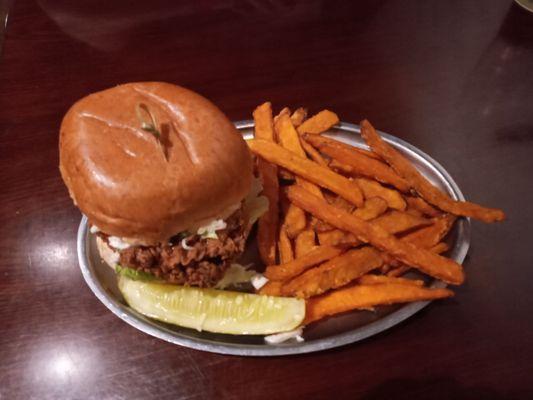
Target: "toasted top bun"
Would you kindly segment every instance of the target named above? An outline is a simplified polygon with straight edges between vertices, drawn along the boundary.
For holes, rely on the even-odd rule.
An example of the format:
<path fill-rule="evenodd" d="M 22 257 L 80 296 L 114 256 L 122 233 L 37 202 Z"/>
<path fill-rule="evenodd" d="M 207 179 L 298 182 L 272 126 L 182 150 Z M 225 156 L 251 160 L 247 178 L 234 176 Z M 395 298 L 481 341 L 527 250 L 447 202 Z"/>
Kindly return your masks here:
<path fill-rule="evenodd" d="M 247 145 L 232 123 L 215 105 L 203 97 L 187 89 L 167 83 L 145 82 L 125 84 L 84 97 L 73 105 L 63 119 L 60 132 L 60 171 L 74 202 L 88 218 L 90 222 L 109 235 L 135 239 L 147 245 L 164 241 L 177 233 L 219 216 L 243 199 L 250 189 L 252 177 L 252 161 Z M 139 104 L 155 117 L 156 127 L 161 134 L 160 138 L 142 128 L 142 120 L 152 121 L 146 112 L 139 112 Z"/>

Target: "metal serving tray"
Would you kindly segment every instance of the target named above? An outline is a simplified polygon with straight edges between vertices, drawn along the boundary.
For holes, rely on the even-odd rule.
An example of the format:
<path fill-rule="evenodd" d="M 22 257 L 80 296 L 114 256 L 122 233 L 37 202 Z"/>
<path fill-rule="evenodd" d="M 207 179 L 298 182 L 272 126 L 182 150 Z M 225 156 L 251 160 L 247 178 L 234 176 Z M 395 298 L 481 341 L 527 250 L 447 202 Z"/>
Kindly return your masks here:
<path fill-rule="evenodd" d="M 304 342 L 289 342 L 276 345 L 266 344 L 262 336 L 231 335 L 217 334 L 175 326 L 147 318 L 128 307 L 117 288 L 117 282 L 114 272 L 100 260 L 95 243 L 95 236 L 90 234 L 87 218 L 83 217 L 79 226 L 77 246 L 80 267 L 87 284 L 101 302 L 112 312 L 127 323 L 148 334 L 175 344 L 195 349 L 217 353 L 247 356 L 275 356 L 313 352 L 337 347 L 356 342 L 388 329 L 408 318 L 426 306 L 429 302 L 419 302 L 402 305 L 379 307 L 374 311 L 356 311 L 330 318 L 311 325 L 304 330 Z M 428 179 L 456 200 L 464 200 L 463 194 L 452 178 L 442 166 L 425 153 L 408 143 L 396 137 L 380 132 L 384 139 L 407 156 Z M 459 263 L 463 262 L 468 251 L 470 238 L 470 220 L 463 218 L 458 220 L 449 238 L 451 246 L 447 255 Z M 363 148 L 367 147 L 360 135 L 360 126 L 348 123 L 341 123 L 329 131 L 328 135 L 344 142 Z M 252 262 L 260 266 L 254 237 L 250 237 L 248 248 L 240 261 L 244 264 Z M 246 140 L 253 136 L 253 120 L 235 122 L 236 126 Z M 431 287 L 445 287 L 444 282 L 425 278 Z M 415 273 L 410 273 L 414 276 L 423 277 Z"/>

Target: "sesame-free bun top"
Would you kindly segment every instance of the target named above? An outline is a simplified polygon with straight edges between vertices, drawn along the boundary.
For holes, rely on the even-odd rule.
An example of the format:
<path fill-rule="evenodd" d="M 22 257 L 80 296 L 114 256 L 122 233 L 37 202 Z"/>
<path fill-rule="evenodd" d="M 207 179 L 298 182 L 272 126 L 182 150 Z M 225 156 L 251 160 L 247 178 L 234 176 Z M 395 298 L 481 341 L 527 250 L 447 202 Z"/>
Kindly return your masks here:
<path fill-rule="evenodd" d="M 109 235 L 134 239 L 147 245 L 165 241 L 177 233 L 219 216 L 240 202 L 250 190 L 252 175 L 252 161 L 247 145 L 232 123 L 213 103 L 192 91 L 172 84 L 157 82 L 127 83 L 89 95 L 76 102 L 69 110 L 62 121 L 60 132 L 60 172 L 75 203 L 94 225 Z M 139 108 L 150 112 L 155 118 L 160 137 L 142 128 L 142 121 L 147 119 L 145 111 L 139 113 Z"/>

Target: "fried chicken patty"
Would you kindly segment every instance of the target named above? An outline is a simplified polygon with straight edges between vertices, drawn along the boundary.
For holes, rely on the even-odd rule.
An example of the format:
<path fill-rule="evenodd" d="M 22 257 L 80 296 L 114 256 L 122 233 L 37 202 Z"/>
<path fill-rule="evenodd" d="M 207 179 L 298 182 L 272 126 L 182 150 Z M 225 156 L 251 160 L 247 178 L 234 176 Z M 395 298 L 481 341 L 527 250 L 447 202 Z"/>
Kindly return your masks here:
<path fill-rule="evenodd" d="M 227 225 L 224 229 L 216 231 L 218 239 L 203 238 L 199 235 L 182 233 L 172 238 L 169 243 L 152 246 L 133 246 L 122 250 L 113 249 L 120 254 L 120 266 L 130 268 L 152 274 L 157 277 L 171 283 L 175 284 L 202 287 L 212 287 L 221 279 L 233 260 L 241 254 L 244 250 L 246 238 L 246 234 L 242 208 L 233 214 L 225 221 Z M 109 245 L 108 236 L 100 232 L 99 234 Z M 186 249 L 181 245 L 185 242 Z"/>

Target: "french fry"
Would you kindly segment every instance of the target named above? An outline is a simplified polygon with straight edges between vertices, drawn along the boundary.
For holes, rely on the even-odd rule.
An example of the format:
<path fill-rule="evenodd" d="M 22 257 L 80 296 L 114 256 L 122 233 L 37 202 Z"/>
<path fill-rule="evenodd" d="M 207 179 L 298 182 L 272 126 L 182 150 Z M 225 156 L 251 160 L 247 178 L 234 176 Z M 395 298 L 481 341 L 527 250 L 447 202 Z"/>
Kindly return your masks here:
<path fill-rule="evenodd" d="M 275 138 L 274 142 L 276 143 L 280 143 L 280 138 L 278 137 L 278 133 L 276 132 L 275 125 L 280 118 L 281 117 L 285 115 L 285 116 L 289 116 L 291 112 L 289 108 L 288 107 L 284 107 L 273 119 L 274 123 L 274 138 Z M 282 168 L 279 168 L 278 172 L 280 179 L 286 180 L 289 181 L 294 181 L 295 179 L 294 174 Z"/>
<path fill-rule="evenodd" d="M 408 207 L 413 208 L 411 209 L 417 210 L 423 214 L 432 217 L 436 217 L 442 214 L 441 212 L 429 204 L 420 197 L 406 196 L 405 199 L 407 203 Z"/>
<path fill-rule="evenodd" d="M 258 293 L 262 295 L 278 296 L 282 296 L 281 290 L 284 284 L 284 282 L 280 281 L 268 281 L 264 286 L 259 289 Z"/>
<path fill-rule="evenodd" d="M 337 229 L 332 230 L 323 232 L 318 232 L 317 234 L 320 245 L 343 246 L 347 246 L 354 247 L 360 245 L 361 241 L 356 238 L 352 233 L 345 232 L 341 230 Z"/>
<path fill-rule="evenodd" d="M 291 110 L 287 107 L 284 107 L 274 118 L 274 123 L 276 123 L 279 118 L 284 115 L 289 115 L 291 114 Z"/>
<path fill-rule="evenodd" d="M 278 139 L 278 143 L 284 148 L 294 153 L 300 157 L 306 158 L 306 154 L 301 146 L 299 136 L 291 121 L 289 114 L 284 114 L 279 116 L 275 123 L 275 130 L 277 134 Z"/>
<path fill-rule="evenodd" d="M 301 232 L 305 229 L 306 225 L 306 217 L 305 213 L 302 209 L 291 203 L 287 211 L 283 224 L 285 228 L 287 234 L 289 238 L 293 239 Z"/>
<path fill-rule="evenodd" d="M 353 176 L 362 176 L 374 179 L 383 183 L 392 185 L 402 192 L 408 192 L 410 188 L 408 183 L 394 172 L 387 164 L 358 152 L 347 148 L 347 146 L 340 145 L 340 142 L 318 135 L 306 135 L 305 138 L 308 142 L 323 153 L 340 163 L 336 166 Z"/>
<path fill-rule="evenodd" d="M 350 203 L 341 197 L 336 195 L 333 199 L 328 200 L 332 205 L 339 208 L 349 212 L 352 212 L 354 208 L 353 204 Z M 314 228 L 316 232 L 325 232 L 330 231 L 336 229 L 323 221 L 318 220 L 315 218 Z"/>
<path fill-rule="evenodd" d="M 432 224 L 431 220 L 421 217 L 417 217 L 401 211 L 392 210 L 370 221 L 370 224 L 384 230 L 390 234 L 397 234 L 403 232 L 422 226 L 426 226 Z M 320 244 L 335 245 L 347 245 L 356 246 L 361 244 L 361 241 L 357 239 L 357 237 L 350 233 L 337 229 L 319 233 L 318 235 Z M 355 212 L 351 215 L 358 216 Z M 393 262 L 392 258 L 391 260 L 387 262 Z M 360 219 L 366 220 L 364 217 Z"/>
<path fill-rule="evenodd" d="M 368 285 L 390 283 L 401 284 L 417 286 L 421 287 L 424 286 L 424 281 L 419 279 L 415 280 L 411 279 L 395 277 L 391 276 L 381 275 L 369 274 L 362 276 L 357 280 L 359 284 L 364 285 Z"/>
<path fill-rule="evenodd" d="M 373 159 L 383 161 L 379 155 L 378 155 L 374 152 L 368 149 L 363 148 L 354 146 L 352 146 L 339 140 L 333 139 L 323 135 L 320 137 L 322 137 L 327 140 L 334 142 L 339 146 L 345 147 L 344 148 L 348 151 L 350 151 L 357 152 Z M 307 137 L 308 135 L 303 134 L 302 137 Z"/>
<path fill-rule="evenodd" d="M 290 117 L 288 113 L 280 113 L 274 124 L 279 143 L 286 149 L 305 159 L 306 154 L 300 144 L 299 136 L 292 124 Z M 302 232 L 305 227 L 306 223 L 305 213 L 293 205 L 291 205 L 285 219 L 284 223 L 286 227 L 286 232 L 290 238 L 297 238 Z M 322 193 L 319 187 L 312 183 L 296 175 L 296 182 L 304 188 L 318 196 L 323 197 Z"/>
<path fill-rule="evenodd" d="M 284 264 L 289 262 L 293 260 L 294 258 L 293 250 L 292 246 L 291 241 L 288 236 L 286 230 L 283 225 L 280 229 L 278 247 L 280 264 Z"/>
<path fill-rule="evenodd" d="M 279 206 L 282 217 L 284 217 L 282 219 L 283 221 L 285 216 L 286 216 L 289 209 L 290 205 L 291 204 L 286 195 L 285 191 L 285 187 L 281 186 L 280 185 L 279 196 Z"/>
<path fill-rule="evenodd" d="M 257 168 L 262 181 L 263 189 L 263 194 L 269 199 L 269 210 L 259 218 L 258 227 L 257 239 L 260 256 L 263 262 L 268 265 L 276 262 L 276 248 L 279 213 L 278 205 L 279 195 L 279 185 L 277 175 L 277 166 L 259 158 Z M 273 141 L 274 139 L 271 104 L 268 101 L 254 110 L 254 116 L 255 128 L 254 135 L 266 141 Z"/>
<path fill-rule="evenodd" d="M 407 213 L 395 210 L 391 210 L 370 222 L 373 226 L 377 226 L 391 234 L 397 234 L 423 226 L 428 226 L 433 222 L 429 219 L 414 216 Z"/>
<path fill-rule="evenodd" d="M 311 224 L 313 228 L 317 234 L 320 233 L 328 232 L 336 229 L 335 228 L 324 222 L 312 216 L 312 220 Z"/>
<path fill-rule="evenodd" d="M 410 285 L 391 283 L 385 284 L 361 285 L 356 285 L 342 289 L 336 290 L 318 297 L 308 299 L 306 305 L 306 314 L 304 322 L 306 325 L 329 316 L 356 309 L 368 309 L 379 305 L 383 305 L 444 298 L 453 296 L 453 292 L 447 289 L 432 289 Z"/>
<path fill-rule="evenodd" d="M 270 142 L 262 140 L 253 139 L 246 141 L 252 152 L 266 160 L 287 169 L 296 174 L 318 185 L 338 194 L 358 207 L 363 204 L 363 196 L 361 190 L 357 184 L 338 174 L 312 161 L 300 157 L 287 150 L 280 146 Z"/>
<path fill-rule="evenodd" d="M 333 258 L 317 267 L 307 270 L 301 275 L 293 279 L 283 286 L 281 290 L 283 295 L 290 296 L 295 296 L 301 298 L 307 298 L 321 294 L 329 290 L 343 286 L 367 273 L 372 270 L 379 268 L 383 262 L 379 251 L 369 246 L 358 249 L 352 250 Z"/>
<path fill-rule="evenodd" d="M 440 254 L 444 253 L 449 250 L 449 246 L 448 244 L 444 242 L 441 242 L 437 244 L 430 248 L 430 252 L 431 251 L 435 253 Z"/>
<path fill-rule="evenodd" d="M 258 160 L 258 170 L 262 181 L 263 189 L 263 195 L 269 200 L 269 209 L 259 218 L 258 223 L 257 239 L 259 252 L 262 260 L 266 265 L 276 262 L 276 239 L 279 220 L 278 198 L 279 192 L 276 166 L 269 163 L 264 160 Z"/>
<path fill-rule="evenodd" d="M 386 201 L 380 197 L 372 197 L 365 200 L 363 207 L 357 208 L 353 213 L 353 215 L 366 221 L 376 218 L 382 214 L 387 210 L 388 206 Z"/>
<path fill-rule="evenodd" d="M 302 134 L 307 133 L 318 134 L 326 131 L 334 125 L 339 123 L 339 119 L 336 114 L 328 110 L 323 110 L 321 111 L 305 121 L 298 127 L 298 133 Z"/>
<path fill-rule="evenodd" d="M 448 214 L 446 214 L 441 216 L 434 218 L 431 225 L 421 228 L 402 237 L 402 241 L 405 241 L 414 244 L 415 246 L 429 249 L 441 241 L 451 229 L 455 221 L 455 216 Z"/>
<path fill-rule="evenodd" d="M 441 191 L 432 184 L 402 155 L 380 137 L 370 123 L 366 120 L 361 122 L 361 133 L 363 137 L 372 150 L 381 156 L 399 175 L 405 179 L 414 190 L 426 201 L 444 211 L 460 216 L 471 217 L 486 222 L 493 222 L 505 220 L 505 215 L 503 210 L 484 207 L 474 203 L 468 202 L 455 201 Z"/>
<path fill-rule="evenodd" d="M 402 264 L 399 265 L 394 267 L 387 272 L 387 276 L 392 277 L 398 277 L 402 276 L 406 273 L 411 269 L 409 266 Z"/>
<path fill-rule="evenodd" d="M 254 137 L 258 139 L 273 141 L 275 140 L 273 122 L 272 111 L 270 102 L 266 102 L 256 108 L 253 112 L 254 124 Z"/>
<path fill-rule="evenodd" d="M 427 274 L 451 284 L 461 284 L 464 280 L 464 273 L 461 265 L 451 260 L 417 247 L 406 241 L 401 241 L 380 227 L 371 224 L 346 212 L 329 205 L 326 201 L 314 196 L 297 185 L 293 185 L 287 189 L 287 195 L 290 201 L 316 217 L 342 230 L 353 233 L 359 240 L 369 243 L 399 260 L 422 271 Z"/>
<path fill-rule="evenodd" d="M 412 236 L 408 235 L 404 236 L 401 240 L 405 240 L 421 247 L 428 248 L 432 253 L 441 254 L 447 251 L 449 247 L 446 243 L 442 242 L 432 245 L 434 243 L 439 241 L 446 235 L 453 225 L 455 217 L 447 215 L 438 218 L 433 224 L 412 233 Z M 393 259 L 389 259 L 385 256 L 387 264 L 393 267 L 393 268 L 386 272 L 388 276 L 399 276 L 403 275 L 410 270 L 410 266 L 404 265 Z M 333 246 L 336 243 L 332 243 Z"/>
<path fill-rule="evenodd" d="M 322 262 L 326 261 L 342 253 L 343 249 L 331 246 L 317 246 L 300 258 L 297 258 L 286 264 L 274 265 L 268 266 L 265 271 L 265 276 L 271 280 L 285 280 L 290 279 L 298 275 L 307 269 Z"/>
<path fill-rule="evenodd" d="M 290 117 L 291 121 L 295 127 L 297 127 L 301 125 L 307 116 L 307 110 L 304 108 L 300 107 L 292 113 Z"/>
<path fill-rule="evenodd" d="M 340 209 L 349 212 L 351 212 L 355 209 L 354 205 L 347 201 L 343 198 L 341 196 L 337 196 L 331 203 L 331 205 Z"/>
<path fill-rule="evenodd" d="M 316 246 L 315 237 L 315 233 L 313 229 L 306 229 L 299 233 L 295 240 L 295 254 L 296 258 L 300 258 L 307 254 Z"/>
<path fill-rule="evenodd" d="M 409 204 L 405 210 L 405 212 L 411 215 L 418 217 L 424 217 L 424 214 L 420 211 L 416 209 L 411 207 L 410 208 Z"/>
<path fill-rule="evenodd" d="M 325 167 L 328 167 L 328 163 L 320 153 L 312 146 L 306 141 L 303 138 L 300 143 L 309 157 L 311 159 L 317 163 Z"/>
<path fill-rule="evenodd" d="M 284 114 L 279 116 L 278 120 L 275 123 L 275 130 L 277 134 L 279 143 L 286 149 L 303 158 L 306 158 L 306 154 L 301 145 L 299 136 L 294 127 L 288 114 Z M 296 182 L 307 190 L 320 197 L 323 197 L 322 193 L 319 187 L 312 183 L 296 175 Z"/>
<path fill-rule="evenodd" d="M 402 211 L 406 209 L 406 203 L 402 196 L 398 191 L 384 187 L 379 183 L 375 181 L 364 178 L 356 178 L 355 181 L 359 187 L 362 191 L 365 198 L 366 199 L 374 197 L 379 197 L 385 200 L 390 208 Z"/>
<path fill-rule="evenodd" d="M 343 243 L 359 243 L 359 241 L 352 235 L 334 228 L 325 222 L 315 218 L 316 221 L 314 225 L 315 231 L 319 234 L 326 232 L 330 233 L 322 237 L 322 240 L 330 244 L 334 242 L 338 244 Z M 366 203 L 361 207 L 353 211 L 353 215 L 367 221 L 376 218 L 385 212 L 388 207 L 387 202 L 380 197 L 373 197 L 364 201 Z M 337 202 L 340 197 L 337 196 L 329 203 L 335 206 L 339 205 L 341 209 L 348 211 L 354 209 L 351 206 L 347 207 L 346 204 L 338 204 Z"/>

